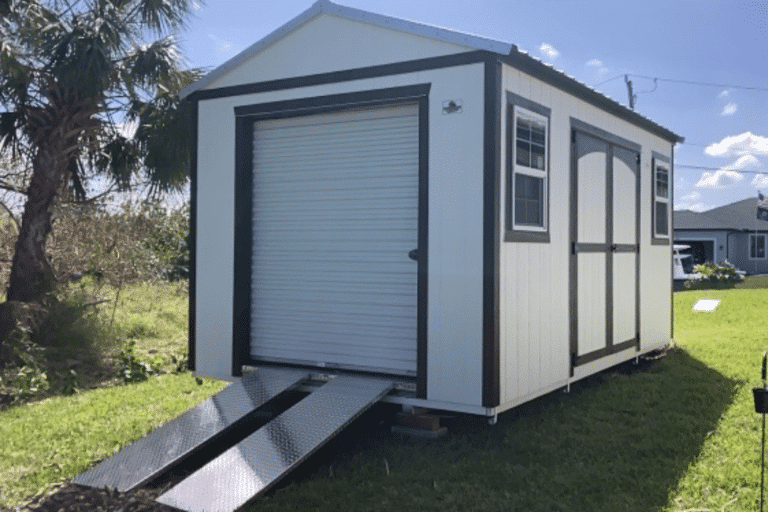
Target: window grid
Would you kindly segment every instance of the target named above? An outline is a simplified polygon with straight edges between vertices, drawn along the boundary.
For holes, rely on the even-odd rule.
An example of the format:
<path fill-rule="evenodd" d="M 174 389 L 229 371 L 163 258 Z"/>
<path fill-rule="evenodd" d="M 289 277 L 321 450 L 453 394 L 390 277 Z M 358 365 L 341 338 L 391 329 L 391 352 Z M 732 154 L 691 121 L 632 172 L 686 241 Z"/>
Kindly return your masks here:
<path fill-rule="evenodd" d="M 514 162 L 511 199 L 514 203 L 512 210 L 512 228 L 516 230 L 535 231 L 546 231 L 547 227 L 546 211 L 547 191 L 547 153 L 548 119 L 515 105 L 513 132 L 510 142 L 514 142 Z"/>
<path fill-rule="evenodd" d="M 654 171 L 654 238 L 669 238 L 669 169 L 656 164 Z"/>

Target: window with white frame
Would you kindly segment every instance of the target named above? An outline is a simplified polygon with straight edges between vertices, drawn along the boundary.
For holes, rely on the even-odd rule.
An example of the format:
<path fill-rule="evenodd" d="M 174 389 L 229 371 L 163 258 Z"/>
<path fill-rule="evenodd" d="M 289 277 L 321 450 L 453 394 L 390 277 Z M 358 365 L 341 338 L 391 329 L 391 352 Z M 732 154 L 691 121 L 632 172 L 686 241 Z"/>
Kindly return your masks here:
<path fill-rule="evenodd" d="M 669 214 L 670 196 L 669 167 L 655 162 L 654 171 L 654 192 L 653 196 L 654 200 L 653 210 L 654 214 L 654 237 L 659 238 L 669 238 Z"/>
<path fill-rule="evenodd" d="M 546 231 L 548 208 L 547 202 L 548 172 L 547 166 L 548 128 L 548 118 L 515 105 L 514 110 L 513 129 L 511 130 L 512 166 L 510 185 L 511 189 L 509 196 L 511 203 L 512 229 L 526 231 Z"/>
<path fill-rule="evenodd" d="M 766 259 L 767 255 L 766 248 L 766 234 L 749 234 L 749 259 Z"/>

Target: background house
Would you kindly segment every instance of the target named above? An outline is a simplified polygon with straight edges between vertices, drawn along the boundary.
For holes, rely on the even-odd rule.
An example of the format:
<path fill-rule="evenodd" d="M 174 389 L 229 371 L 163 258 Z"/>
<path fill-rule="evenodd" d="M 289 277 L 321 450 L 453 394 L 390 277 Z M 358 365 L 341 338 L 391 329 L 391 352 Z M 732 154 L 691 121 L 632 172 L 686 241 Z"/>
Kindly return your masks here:
<path fill-rule="evenodd" d="M 768 221 L 757 219 L 757 198 L 749 198 L 703 212 L 684 210 L 674 211 L 674 243 L 690 245 L 695 264 L 707 261 L 721 262 L 727 260 L 741 270 L 751 274 L 761 274 L 768 273 Z"/>

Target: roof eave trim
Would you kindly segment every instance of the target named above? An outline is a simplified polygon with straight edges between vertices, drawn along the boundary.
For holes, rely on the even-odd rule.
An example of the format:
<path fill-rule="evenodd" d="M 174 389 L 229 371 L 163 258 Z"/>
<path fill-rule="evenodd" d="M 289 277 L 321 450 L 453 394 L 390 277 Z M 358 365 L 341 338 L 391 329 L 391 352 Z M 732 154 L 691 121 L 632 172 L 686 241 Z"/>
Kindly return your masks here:
<path fill-rule="evenodd" d="M 318 0 L 315 5 L 321 4 L 322 12 L 357 21 L 366 22 L 380 27 L 393 29 L 416 35 L 447 42 L 480 50 L 484 50 L 500 54 L 507 54 L 517 49 L 515 45 L 472 34 L 466 33 L 436 26 L 429 25 L 410 20 L 402 19 L 345 6 L 335 4 L 328 0 Z"/>
<path fill-rule="evenodd" d="M 181 90 L 180 97 L 185 98 L 208 85 L 262 50 L 315 17 L 324 13 L 385 28 L 397 30 L 419 36 L 504 55 L 510 54 L 518 49 L 515 45 L 494 40 L 484 37 L 379 14 L 332 3 L 330 0 L 318 0 L 308 9 L 213 70 L 200 79 Z"/>

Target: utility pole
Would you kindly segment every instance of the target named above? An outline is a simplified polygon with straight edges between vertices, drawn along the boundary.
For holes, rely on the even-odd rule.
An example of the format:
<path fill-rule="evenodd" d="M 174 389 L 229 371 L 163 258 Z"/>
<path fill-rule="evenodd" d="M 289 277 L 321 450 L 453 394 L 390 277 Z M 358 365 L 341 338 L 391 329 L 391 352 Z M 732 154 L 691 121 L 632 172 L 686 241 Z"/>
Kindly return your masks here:
<path fill-rule="evenodd" d="M 628 92 L 629 101 L 629 105 L 632 110 L 634 110 L 634 106 L 635 102 L 637 96 L 633 93 L 632 82 L 633 81 L 629 80 L 629 79 L 627 74 L 625 74 L 625 82 L 627 86 Z"/>

